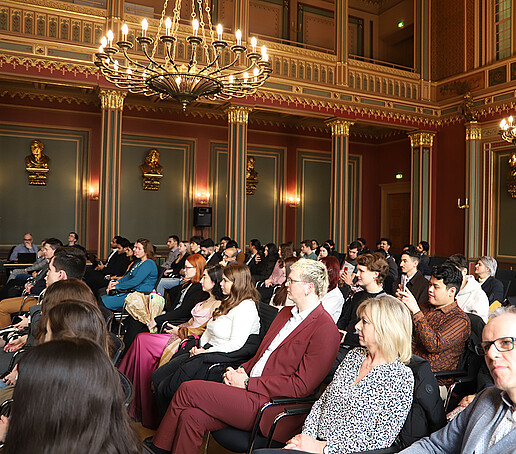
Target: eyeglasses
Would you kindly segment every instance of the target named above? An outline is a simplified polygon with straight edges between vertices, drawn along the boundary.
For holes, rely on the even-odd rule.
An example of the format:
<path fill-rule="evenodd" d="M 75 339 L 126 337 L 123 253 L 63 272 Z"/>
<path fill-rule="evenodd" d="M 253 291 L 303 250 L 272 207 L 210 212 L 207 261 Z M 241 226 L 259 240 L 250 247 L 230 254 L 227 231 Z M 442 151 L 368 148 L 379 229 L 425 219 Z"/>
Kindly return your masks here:
<path fill-rule="evenodd" d="M 195 268 L 195 266 L 191 266 L 185 265 L 184 268 L 186 269 L 190 269 Z"/>
<path fill-rule="evenodd" d="M 289 278 L 286 281 L 286 283 L 287 285 L 291 285 L 293 283 L 308 283 L 306 282 L 301 280 L 297 280 Z"/>
<path fill-rule="evenodd" d="M 479 344 L 475 346 L 475 350 L 478 355 L 483 356 L 487 354 L 493 344 L 498 352 L 507 352 L 513 350 L 516 339 L 516 337 L 503 337 L 497 339 L 493 341 L 484 341 Z"/>

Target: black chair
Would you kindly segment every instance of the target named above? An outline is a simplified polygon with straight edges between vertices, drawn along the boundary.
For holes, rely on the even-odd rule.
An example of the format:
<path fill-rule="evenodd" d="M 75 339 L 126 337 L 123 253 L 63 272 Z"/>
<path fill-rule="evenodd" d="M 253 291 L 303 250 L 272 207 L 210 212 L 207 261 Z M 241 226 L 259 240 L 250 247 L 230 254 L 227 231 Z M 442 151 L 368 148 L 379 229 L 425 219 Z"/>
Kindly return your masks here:
<path fill-rule="evenodd" d="M 506 279 L 499 279 L 502 283 L 504 288 L 502 301 L 499 302 L 503 305 L 504 305 L 508 296 L 509 291 L 511 287 L 511 282 L 513 281 Z"/>
<path fill-rule="evenodd" d="M 133 386 L 131 382 L 121 371 L 117 369 L 121 383 L 124 397 L 124 404 L 127 409 L 129 409 L 134 397 L 134 390 Z"/>
<path fill-rule="evenodd" d="M 123 341 L 117 336 L 110 332 L 109 333 L 109 342 L 110 356 L 112 360 L 114 366 L 117 366 L 121 358 L 122 353 L 125 347 Z"/>
<path fill-rule="evenodd" d="M 450 401 L 453 395 L 457 398 L 476 392 L 476 385 L 481 367 L 484 362 L 484 358 L 478 355 L 475 350 L 475 346 L 481 342 L 482 338 L 482 332 L 485 324 L 481 317 L 471 313 L 467 313 L 471 324 L 471 332 L 469 337 L 466 342 L 464 351 L 459 358 L 457 369 L 450 371 L 442 371 L 434 373 L 437 379 L 453 379 L 452 383 L 448 386 L 448 395 L 444 404 L 445 411 L 449 411 Z"/>
<path fill-rule="evenodd" d="M 499 268 L 498 267 L 495 277 L 501 281 L 509 281 L 510 283 L 508 287 L 506 297 L 516 296 L 516 270 L 511 270 Z M 505 290 L 505 282 L 504 284 L 504 292 Z"/>

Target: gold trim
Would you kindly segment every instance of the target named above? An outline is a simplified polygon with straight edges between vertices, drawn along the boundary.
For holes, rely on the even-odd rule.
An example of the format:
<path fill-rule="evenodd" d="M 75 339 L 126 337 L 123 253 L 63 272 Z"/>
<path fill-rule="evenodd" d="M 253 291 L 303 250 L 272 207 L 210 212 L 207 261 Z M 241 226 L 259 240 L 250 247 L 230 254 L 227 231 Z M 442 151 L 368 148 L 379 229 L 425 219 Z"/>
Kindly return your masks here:
<path fill-rule="evenodd" d="M 413 133 L 408 133 L 410 140 L 411 144 L 411 148 L 422 146 L 426 146 L 433 147 L 433 139 L 436 133 L 432 132 L 415 132 Z"/>
<path fill-rule="evenodd" d="M 101 90 L 99 94 L 102 109 L 114 109 L 123 110 L 123 102 L 125 97 L 127 93 L 114 90 Z"/>
<path fill-rule="evenodd" d="M 350 128 L 354 123 L 354 122 L 343 120 L 338 119 L 334 119 L 327 122 L 327 123 L 331 128 L 332 136 L 339 135 L 349 137 L 350 133 Z"/>
<path fill-rule="evenodd" d="M 482 128 L 477 125 L 479 124 L 475 121 L 471 121 L 470 123 L 466 125 L 466 140 L 481 140 L 482 132 Z"/>
<path fill-rule="evenodd" d="M 230 106 L 226 111 L 228 118 L 228 123 L 239 123 L 247 125 L 249 113 L 254 109 L 244 106 Z"/>

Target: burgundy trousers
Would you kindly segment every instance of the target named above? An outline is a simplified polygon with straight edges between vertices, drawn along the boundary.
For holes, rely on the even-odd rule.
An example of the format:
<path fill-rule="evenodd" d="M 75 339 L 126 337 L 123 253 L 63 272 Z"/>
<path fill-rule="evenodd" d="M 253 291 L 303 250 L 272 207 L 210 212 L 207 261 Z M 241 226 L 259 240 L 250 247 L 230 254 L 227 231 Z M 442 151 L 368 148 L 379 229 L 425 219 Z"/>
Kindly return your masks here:
<path fill-rule="evenodd" d="M 262 405 L 268 401 L 266 397 L 246 390 L 219 383 L 195 380 L 183 383 L 175 394 L 159 427 L 153 439 L 153 443 L 161 449 L 170 450 L 175 454 L 198 454 L 205 433 L 223 428 L 227 426 L 231 426 L 244 430 L 251 430 L 258 412 Z"/>

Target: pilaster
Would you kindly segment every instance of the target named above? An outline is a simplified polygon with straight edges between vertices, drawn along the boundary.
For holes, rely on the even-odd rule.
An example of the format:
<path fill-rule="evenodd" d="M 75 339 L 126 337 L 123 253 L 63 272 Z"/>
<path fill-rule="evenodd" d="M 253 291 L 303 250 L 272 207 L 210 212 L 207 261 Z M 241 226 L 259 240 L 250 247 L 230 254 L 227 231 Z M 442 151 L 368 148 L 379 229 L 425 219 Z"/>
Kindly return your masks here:
<path fill-rule="evenodd" d="M 422 240 L 428 241 L 432 244 L 430 237 L 431 233 L 431 204 L 432 156 L 433 144 L 435 133 L 426 131 L 420 131 L 408 134 L 411 142 L 411 240 L 412 244 L 417 244 Z"/>
<path fill-rule="evenodd" d="M 248 107 L 240 106 L 232 106 L 227 110 L 228 118 L 228 161 L 227 182 L 226 215 L 226 234 L 236 241 L 242 248 L 245 244 L 246 240 L 246 180 L 247 158 L 247 136 L 248 116 L 252 109 Z"/>
<path fill-rule="evenodd" d="M 332 137 L 332 180 L 331 189 L 332 193 L 331 204 L 331 220 L 332 238 L 336 244 L 336 248 L 340 250 L 345 250 L 348 243 L 348 211 L 349 207 L 348 194 L 348 171 L 349 149 L 349 139 L 350 127 L 355 123 L 348 121 L 336 119 L 326 123 L 331 127 Z"/>
<path fill-rule="evenodd" d="M 110 249 L 110 240 L 119 233 L 120 225 L 120 173 L 122 116 L 123 104 L 126 93 L 119 92 L 114 90 L 101 90 L 99 96 L 101 101 L 102 115 L 102 138 L 99 197 L 99 236 L 98 251 L 99 257 L 106 257 Z"/>

